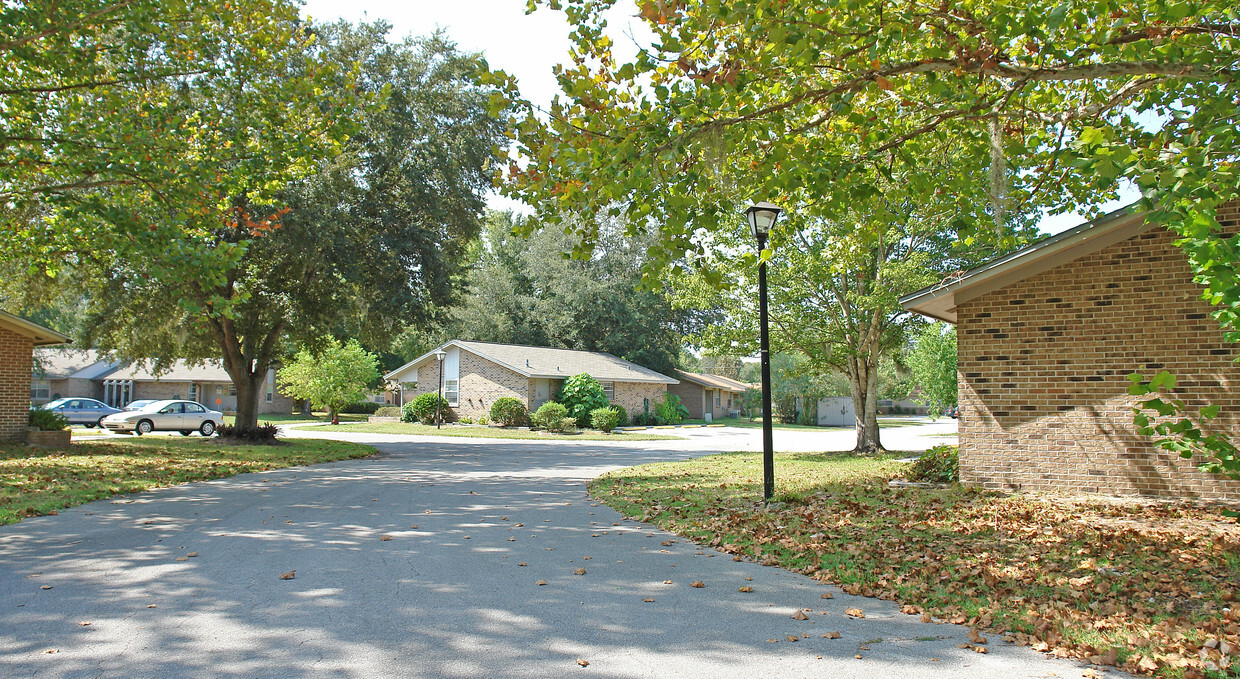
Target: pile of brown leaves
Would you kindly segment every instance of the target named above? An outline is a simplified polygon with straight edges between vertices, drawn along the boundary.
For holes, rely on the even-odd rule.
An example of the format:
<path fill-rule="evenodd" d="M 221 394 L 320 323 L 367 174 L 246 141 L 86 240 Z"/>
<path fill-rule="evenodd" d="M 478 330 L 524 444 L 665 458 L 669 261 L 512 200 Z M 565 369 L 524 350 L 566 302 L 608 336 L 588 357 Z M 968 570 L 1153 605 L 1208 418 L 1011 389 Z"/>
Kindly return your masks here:
<path fill-rule="evenodd" d="M 872 461 L 870 474 L 859 474 L 854 457 L 846 475 L 833 474 L 829 457 L 818 474 L 797 468 L 798 492 L 786 496 L 786 503 L 758 511 L 760 469 L 752 456 L 747 467 L 734 456 L 621 470 L 594 481 L 591 492 L 620 510 L 727 552 L 838 584 L 849 593 L 901 602 L 905 611 L 992 630 L 1012 641 L 1062 657 L 1073 657 L 1134 672 L 1186 677 L 1231 676 L 1240 668 L 1240 609 L 1235 609 L 1240 563 L 1240 528 L 1217 510 L 1181 504 L 1058 499 L 1003 495 L 964 489 L 932 490 L 890 488 L 886 482 L 900 470 L 887 460 Z"/>

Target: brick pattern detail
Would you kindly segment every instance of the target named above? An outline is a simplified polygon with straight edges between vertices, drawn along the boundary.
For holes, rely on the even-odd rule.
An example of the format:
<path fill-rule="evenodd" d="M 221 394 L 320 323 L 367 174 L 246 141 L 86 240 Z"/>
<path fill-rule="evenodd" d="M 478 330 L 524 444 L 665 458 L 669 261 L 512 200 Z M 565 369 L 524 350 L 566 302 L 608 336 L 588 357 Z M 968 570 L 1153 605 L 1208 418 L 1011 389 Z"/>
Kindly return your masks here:
<path fill-rule="evenodd" d="M 663 399 L 668 390 L 668 385 L 660 383 L 650 383 L 616 382 L 613 402 L 623 407 L 630 416 L 643 412 L 645 403 L 648 399 L 650 411 L 654 412 L 657 403 Z"/>
<path fill-rule="evenodd" d="M 1127 395 L 1127 375 L 1134 371 L 1152 374 L 1165 368 L 1178 376 L 1177 392 L 1190 405 L 1221 404 L 1225 429 L 1235 438 L 1240 432 L 1240 367 L 1235 362 L 1240 346 L 1225 341 L 1180 250 L 1174 247 L 1172 233 L 1158 227 L 1116 245 L 958 305 L 960 403 L 966 408 L 960 427 L 961 481 L 997 489 L 1193 498 L 1207 500 L 1240 500 L 1240 484 L 1196 470 L 1195 463 L 1156 448 L 1134 430 L 1131 408 L 1138 399 Z M 1231 233 L 1240 225 L 1240 206 L 1232 205 L 1219 219 Z"/>
<path fill-rule="evenodd" d="M 33 339 L 0 327 L 0 441 L 20 440 L 27 427 L 27 415 L 30 405 L 31 367 L 33 352 Z"/>
<path fill-rule="evenodd" d="M 687 408 L 691 419 L 700 419 L 704 417 L 704 386 L 682 379 L 678 385 L 668 385 L 667 391 L 672 394 L 678 396 Z"/>

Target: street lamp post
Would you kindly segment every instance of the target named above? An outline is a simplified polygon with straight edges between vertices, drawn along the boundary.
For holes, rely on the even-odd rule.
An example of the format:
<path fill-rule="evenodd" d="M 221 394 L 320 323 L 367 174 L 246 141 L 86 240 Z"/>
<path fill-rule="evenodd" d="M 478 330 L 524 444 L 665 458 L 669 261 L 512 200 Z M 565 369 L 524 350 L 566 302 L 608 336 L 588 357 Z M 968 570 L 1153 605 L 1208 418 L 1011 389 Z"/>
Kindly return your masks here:
<path fill-rule="evenodd" d="M 765 249 L 771 229 L 783 210 L 768 202 L 760 202 L 747 209 L 746 214 L 752 232 L 758 244 L 759 258 L 760 354 L 762 385 L 763 435 L 763 493 L 764 501 L 770 501 L 774 491 L 773 448 L 773 424 L 772 420 L 768 307 L 766 274 L 767 266 L 765 259 L 761 259 L 761 253 Z"/>
<path fill-rule="evenodd" d="M 436 404 L 436 422 L 437 430 L 441 428 L 443 389 L 444 382 L 443 377 L 443 364 L 446 357 L 447 353 L 442 350 L 436 350 L 435 355 L 438 361 L 439 371 L 439 385 L 438 398 Z"/>

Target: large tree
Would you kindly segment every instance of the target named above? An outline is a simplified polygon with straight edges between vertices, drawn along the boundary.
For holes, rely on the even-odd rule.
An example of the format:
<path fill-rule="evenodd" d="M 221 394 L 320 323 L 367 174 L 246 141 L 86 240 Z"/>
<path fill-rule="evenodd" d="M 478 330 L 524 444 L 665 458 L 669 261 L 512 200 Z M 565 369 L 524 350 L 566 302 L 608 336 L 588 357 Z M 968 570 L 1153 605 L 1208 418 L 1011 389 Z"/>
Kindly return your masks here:
<path fill-rule="evenodd" d="M 219 356 L 237 389 L 239 426 L 256 424 L 259 388 L 269 368 L 296 342 L 314 348 L 325 334 L 349 334 L 380 345 L 402 324 L 429 320 L 457 299 L 464 248 L 478 233 L 484 193 L 492 186 L 489 167 L 506 128 L 503 119 L 488 112 L 490 92 L 476 81 L 485 66 L 478 56 L 459 52 L 441 36 L 390 43 L 383 23 L 353 27 L 343 23 L 316 29 L 317 47 L 305 60 L 351 68 L 352 76 L 327 83 L 326 97 L 334 86 L 382 105 L 365 108 L 339 155 L 313 159 L 313 173 L 270 194 L 235 193 L 229 197 L 224 222 L 177 240 L 161 257 L 113 259 L 92 278 L 93 305 L 85 339 L 132 357 L 205 359 Z M 237 264 L 198 278 L 183 276 L 184 262 L 210 258 L 219 250 L 237 251 Z"/>
<path fill-rule="evenodd" d="M 745 201 L 766 199 L 825 217 L 846 209 L 851 196 L 874 187 L 874 171 L 905 163 L 946 140 L 990 167 L 989 200 L 958 212 L 964 222 L 1002 225 L 1007 214 L 1044 206 L 1070 209 L 1114 195 L 1119 177 L 1128 179 L 1202 247 L 1199 267 L 1208 270 L 1214 204 L 1240 194 L 1235 168 L 1240 126 L 1236 87 L 1240 26 L 1233 1 L 1159 2 L 1148 0 L 972 0 L 944 3 L 873 0 L 756 0 L 740 3 L 643 0 L 637 4 L 656 38 L 630 63 L 618 63 L 602 30 L 609 0 L 556 0 L 575 24 L 573 58 L 559 72 L 564 96 L 542 115 L 531 112 L 519 129 L 520 149 L 529 162 L 511 167 L 511 190 L 538 206 L 540 222 L 555 222 L 572 209 L 625 213 L 629 224 L 660 224 L 655 263 L 676 261 L 686 252 L 706 253 L 712 245 L 701 233 L 729 229 Z M 916 171 L 901 178 L 915 195 L 959 191 L 971 177 L 944 178 Z M 1238 268 L 1219 265 L 1210 284 L 1240 291 Z"/>
<path fill-rule="evenodd" d="M 661 289 L 639 288 L 647 238 L 624 236 L 623 227 L 606 221 L 591 227 L 599 231 L 598 245 L 588 258 L 568 258 L 565 253 L 573 249 L 574 239 L 561 231 L 544 230 L 527 237 L 513 233 L 521 228 L 524 218 L 509 213 L 492 213 L 485 237 L 476 250 L 477 260 L 469 277 L 470 293 L 464 305 L 455 312 L 450 328 L 461 338 L 607 352 L 669 375 L 678 366 L 683 334 L 704 316 L 698 310 L 674 311 Z"/>

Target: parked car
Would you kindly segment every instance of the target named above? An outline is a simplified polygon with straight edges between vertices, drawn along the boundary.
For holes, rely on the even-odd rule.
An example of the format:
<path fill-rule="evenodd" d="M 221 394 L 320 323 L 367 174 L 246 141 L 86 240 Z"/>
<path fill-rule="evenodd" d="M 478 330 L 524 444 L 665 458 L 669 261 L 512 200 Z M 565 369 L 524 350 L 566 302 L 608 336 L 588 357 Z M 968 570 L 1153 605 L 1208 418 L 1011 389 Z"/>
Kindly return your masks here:
<path fill-rule="evenodd" d="M 89 428 L 102 425 L 102 420 L 112 414 L 122 412 L 95 399 L 75 397 L 57 399 L 42 405 L 43 409 L 52 411 L 65 417 L 70 424 L 81 424 Z"/>
<path fill-rule="evenodd" d="M 125 405 L 122 410 L 125 411 L 130 411 L 139 410 L 148 405 L 155 402 L 158 399 L 146 399 L 144 400 L 138 400 L 132 401 Z"/>
<path fill-rule="evenodd" d="M 112 431 L 121 432 L 131 432 L 140 435 L 159 430 L 168 431 L 178 431 L 186 437 L 198 430 L 203 436 L 211 436 L 222 422 L 223 414 L 218 411 L 211 410 L 196 402 L 179 400 L 162 400 L 152 402 L 136 410 L 120 412 L 102 419 L 103 426 Z"/>

